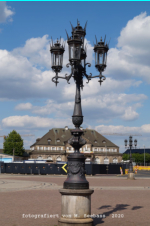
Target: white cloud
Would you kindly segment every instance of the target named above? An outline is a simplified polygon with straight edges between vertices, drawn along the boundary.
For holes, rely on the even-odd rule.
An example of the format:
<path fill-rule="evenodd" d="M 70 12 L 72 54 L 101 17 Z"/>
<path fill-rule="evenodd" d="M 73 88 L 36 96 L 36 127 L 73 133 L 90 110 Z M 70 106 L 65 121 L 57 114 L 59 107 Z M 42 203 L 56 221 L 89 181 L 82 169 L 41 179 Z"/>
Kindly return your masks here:
<path fill-rule="evenodd" d="M 73 110 L 75 90 L 74 80 L 69 86 L 64 80 L 60 80 L 60 84 L 56 90 L 55 84 L 51 80 L 55 74 L 51 70 L 48 35 L 44 35 L 43 37 L 32 38 L 26 41 L 25 46 L 17 48 L 10 52 L 6 50 L 0 50 L 0 69 L 1 73 L 0 82 L 0 94 L 1 98 L 21 99 L 34 98 L 47 98 L 50 100 L 43 106 L 34 106 L 30 103 L 22 103 L 16 106 L 15 110 L 28 110 L 34 114 L 42 116 L 51 114 L 59 117 L 63 116 L 67 118 Z M 92 114 L 95 119 L 107 121 L 112 119 L 118 117 L 124 120 L 134 120 L 138 118 L 138 114 L 137 109 L 142 106 L 142 102 L 147 98 L 144 94 L 125 94 L 126 89 L 133 87 L 137 87 L 143 82 L 134 80 L 129 78 L 133 75 L 142 77 L 141 73 L 146 73 L 141 71 L 146 69 L 149 74 L 149 65 L 143 65 L 144 67 L 137 63 L 137 61 L 131 58 L 136 58 L 137 52 L 135 53 L 129 40 L 130 36 L 130 32 L 128 30 L 132 31 L 133 26 L 138 25 L 138 21 L 146 21 L 144 26 L 142 22 L 138 29 L 147 29 L 149 25 L 149 17 L 142 13 L 141 15 L 128 22 L 126 26 L 122 31 L 118 40 L 118 48 L 113 48 L 109 50 L 108 65 L 106 72 L 113 77 L 117 76 L 122 78 L 117 80 L 107 77 L 106 81 L 100 86 L 96 79 L 91 80 L 90 83 L 85 85 L 83 93 L 81 92 L 82 97 L 83 111 L 88 121 Z M 93 48 L 89 41 L 85 40 L 88 44 L 88 57 L 87 62 L 93 63 Z M 64 67 L 68 60 L 68 47 L 66 43 L 66 50 L 64 56 Z M 64 69 L 60 75 L 63 76 L 68 73 L 68 69 Z M 145 30 L 144 37 L 148 36 L 149 32 Z M 141 40 L 137 38 L 138 42 L 137 49 Z M 125 36 L 127 40 L 124 39 Z"/>
<path fill-rule="evenodd" d="M 25 115 L 23 116 L 11 116 L 3 119 L 2 122 L 3 127 L 14 128 L 23 128 L 21 127 L 33 129 L 40 128 L 45 128 L 60 127 L 58 128 L 64 127 L 71 124 L 69 120 L 56 119 L 50 118 L 34 117 L 32 116 Z"/>
<path fill-rule="evenodd" d="M 22 104 L 18 104 L 15 108 L 17 110 L 28 110 L 32 109 L 32 104 L 30 103 L 20 103 Z"/>
<path fill-rule="evenodd" d="M 108 126 L 104 125 L 100 125 L 95 127 L 96 130 L 102 134 L 106 134 L 104 133 L 111 134 L 116 133 L 120 134 L 124 134 L 127 133 L 132 135 L 133 134 L 140 134 L 142 135 L 144 133 L 148 133 L 146 134 L 150 133 L 150 124 L 144 124 L 146 125 L 142 125 L 141 127 L 126 127 L 122 125 L 117 126 L 111 125 Z"/>
<path fill-rule="evenodd" d="M 150 56 L 150 41 L 149 43 L 150 37 L 150 16 L 147 16 L 146 12 L 135 17 L 127 23 L 126 27 L 123 28 L 118 39 L 118 42 L 117 47 L 119 48 L 111 48 L 108 53 L 108 66 L 106 72 L 107 75 L 109 75 L 113 76 L 118 79 L 121 79 L 135 77 L 140 77 L 147 81 L 149 84 L 150 82 L 150 78 L 149 74 L 150 68 L 149 62 Z"/>
<path fill-rule="evenodd" d="M 132 109 L 132 107 L 128 107 L 125 111 L 124 116 L 123 114 L 122 119 L 127 120 L 127 121 L 134 120 L 138 118 L 139 114 Z"/>
<path fill-rule="evenodd" d="M 49 69 L 51 68 L 50 53 L 49 48 L 50 50 L 49 44 L 48 35 L 44 35 L 43 37 L 40 37 L 28 39 L 23 47 L 15 48 L 12 52 L 11 54 L 16 57 L 20 57 L 21 56 L 26 57 L 33 66 L 37 67 L 38 66 L 41 70 L 44 66 L 45 67 Z"/>
<path fill-rule="evenodd" d="M 85 85 L 83 89 L 83 93 L 81 90 L 81 94 L 83 98 L 87 98 L 93 96 L 102 95 L 110 93 L 118 93 L 122 92 L 131 87 L 139 87 L 142 82 L 143 81 L 129 80 L 130 79 L 121 81 L 119 80 L 115 80 L 109 77 L 108 76 L 104 82 L 103 83 L 101 87 L 99 83 L 98 84 L 98 79 L 95 79 L 91 80 L 87 85 L 86 82 L 88 80 L 84 80 L 84 83 Z M 68 86 L 65 86 L 63 90 L 63 95 L 65 99 L 73 99 L 75 94 L 75 85 L 76 84 L 72 83 Z"/>
<path fill-rule="evenodd" d="M 85 122 L 87 122 L 91 117 L 100 122 L 100 118 L 102 122 L 107 121 L 117 117 L 118 118 L 119 117 L 124 120 L 134 120 L 138 117 L 138 113 L 136 111 L 138 108 L 142 106 L 142 102 L 147 98 L 145 95 L 141 94 L 135 95 L 137 94 L 116 94 L 112 93 L 114 94 L 103 94 L 95 96 L 84 98 L 82 98 L 83 113 L 84 113 L 85 118 Z M 51 99 L 46 101 L 46 105 L 42 106 L 34 106 L 30 103 L 22 103 L 16 106 L 15 110 L 28 110 L 34 114 L 42 116 L 49 115 L 54 115 L 59 118 L 63 117 L 67 118 L 68 117 L 72 114 L 74 106 L 74 97 L 72 101 L 65 101 L 58 103 L 58 102 Z"/>
<path fill-rule="evenodd" d="M 9 21 L 12 21 L 12 17 L 14 14 L 14 12 L 12 11 L 10 6 L 7 6 L 5 1 L 1 1 L 0 4 L 0 23 L 1 23 L 5 22 L 8 18 Z"/>
<path fill-rule="evenodd" d="M 147 16 L 147 13 L 145 12 L 135 17 L 127 23 L 126 27 L 122 29 L 120 36 L 118 39 L 118 45 L 116 46 L 121 47 L 128 48 L 130 47 L 133 52 L 134 55 L 138 53 L 138 55 L 140 54 L 142 55 L 149 52 L 148 49 L 149 46 L 150 48 L 149 38 L 150 40 L 150 16 Z M 139 41 L 141 41 L 140 44 L 139 46 Z M 137 50 L 139 52 L 134 52 Z"/>

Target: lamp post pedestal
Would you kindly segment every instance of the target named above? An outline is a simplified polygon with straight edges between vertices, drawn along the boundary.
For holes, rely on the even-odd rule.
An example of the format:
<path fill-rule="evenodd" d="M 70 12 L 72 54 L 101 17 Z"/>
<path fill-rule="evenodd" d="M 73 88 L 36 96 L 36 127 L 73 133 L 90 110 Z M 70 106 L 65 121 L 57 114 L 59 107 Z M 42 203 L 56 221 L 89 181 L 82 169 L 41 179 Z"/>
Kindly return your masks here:
<path fill-rule="evenodd" d="M 134 180 L 135 180 L 133 169 L 132 161 L 131 154 L 131 149 L 130 152 L 130 157 L 129 168 L 128 175 L 127 179 Z"/>
<path fill-rule="evenodd" d="M 91 189 L 80 189 L 82 190 L 76 189 L 60 189 L 59 192 L 60 192 L 62 196 L 61 211 L 61 217 L 58 221 L 58 225 L 61 226 L 71 226 L 69 225 L 76 226 L 92 226 L 93 224 L 93 219 L 90 217 L 91 213 L 91 194 L 95 191 Z"/>

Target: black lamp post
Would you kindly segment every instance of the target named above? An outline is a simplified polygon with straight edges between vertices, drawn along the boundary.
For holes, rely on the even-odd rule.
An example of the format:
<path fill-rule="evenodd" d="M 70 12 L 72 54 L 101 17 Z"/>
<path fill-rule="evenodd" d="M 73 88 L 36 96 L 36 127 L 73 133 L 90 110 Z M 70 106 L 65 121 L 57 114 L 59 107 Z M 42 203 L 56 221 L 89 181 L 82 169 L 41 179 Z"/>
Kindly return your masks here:
<path fill-rule="evenodd" d="M 68 67 L 71 66 L 71 74 L 64 77 L 57 76 L 60 71 L 61 71 L 62 67 L 64 48 L 61 44 L 61 40 L 56 42 L 55 44 L 51 43 L 50 49 L 52 61 L 52 70 L 57 74 L 51 80 L 57 85 L 59 78 L 66 79 L 68 83 L 72 76 L 76 84 L 76 90 L 74 110 L 72 118 L 72 121 L 75 127 L 71 132 L 72 136 L 68 143 L 74 148 L 75 152 L 68 156 L 68 176 L 64 184 L 64 189 L 89 189 L 89 183 L 85 177 L 85 158 L 84 154 L 80 153 L 79 149 L 86 144 L 86 140 L 82 138 L 83 132 L 80 127 L 83 122 L 83 117 L 82 113 L 81 100 L 80 88 L 83 88 L 83 78 L 86 77 L 89 83 L 92 78 L 99 77 L 100 86 L 105 78 L 102 74 L 106 67 L 107 53 L 109 49 L 108 45 L 103 42 L 101 37 L 100 43 L 99 41 L 98 44 L 96 39 L 96 45 L 94 45 L 95 59 L 95 66 L 97 70 L 98 70 L 100 74 L 96 76 L 92 76 L 92 74 L 88 75 L 86 73 L 86 66 L 90 67 L 91 65 L 90 63 L 86 63 L 86 59 L 87 55 L 86 52 L 86 48 L 84 45 L 84 40 L 86 33 L 86 23 L 84 28 L 81 27 L 79 22 L 77 20 L 77 26 L 73 27 L 71 23 L 72 31 L 72 35 L 73 36 L 69 37 L 67 32 L 68 43 L 69 49 L 69 62 L 66 66 Z"/>
<path fill-rule="evenodd" d="M 133 143 L 132 136 L 129 136 L 129 142 L 130 154 L 129 167 L 129 173 L 133 173 L 132 157 L 131 150 L 133 146 Z M 127 139 L 124 140 L 125 144 L 126 149 L 128 145 L 128 143 Z M 137 140 L 135 138 L 134 143 L 135 149 L 137 145 Z"/>

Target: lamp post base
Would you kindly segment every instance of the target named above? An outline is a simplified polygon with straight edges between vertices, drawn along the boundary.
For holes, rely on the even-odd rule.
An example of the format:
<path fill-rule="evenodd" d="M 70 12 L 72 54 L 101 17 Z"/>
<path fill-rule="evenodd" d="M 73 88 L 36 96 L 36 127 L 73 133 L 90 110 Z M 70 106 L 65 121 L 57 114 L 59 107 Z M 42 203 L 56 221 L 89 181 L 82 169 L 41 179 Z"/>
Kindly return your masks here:
<path fill-rule="evenodd" d="M 93 226 L 93 220 L 92 218 L 82 219 L 68 219 L 60 218 L 58 221 L 58 226 Z"/>
<path fill-rule="evenodd" d="M 91 195 L 94 191 L 95 190 L 88 189 L 84 189 L 80 190 L 76 189 L 60 189 L 59 192 L 60 192 L 62 196 L 61 213 L 61 217 L 58 221 L 58 226 L 71 226 L 69 225 L 76 226 L 83 226 L 81 225 L 88 226 L 92 226 L 93 224 L 93 220 L 94 219 L 90 218 L 91 212 Z"/>
<path fill-rule="evenodd" d="M 128 175 L 127 179 L 134 180 L 135 180 L 134 173 L 133 172 L 129 172 Z"/>

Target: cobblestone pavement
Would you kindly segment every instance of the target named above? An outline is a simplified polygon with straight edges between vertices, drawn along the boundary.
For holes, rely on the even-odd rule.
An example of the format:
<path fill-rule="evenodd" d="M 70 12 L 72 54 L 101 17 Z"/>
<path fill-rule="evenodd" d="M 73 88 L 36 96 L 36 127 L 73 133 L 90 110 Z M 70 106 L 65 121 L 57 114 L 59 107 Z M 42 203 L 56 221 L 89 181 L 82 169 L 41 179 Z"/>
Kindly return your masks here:
<path fill-rule="evenodd" d="M 0 177 L 0 198 L 1 202 L 0 215 L 0 226 L 51 226 L 58 225 L 58 219 L 61 215 L 61 196 L 58 190 L 63 187 L 63 183 L 67 176 L 33 176 L 35 175 L 28 176 L 1 174 Z M 149 215 L 150 205 L 149 199 L 150 195 L 150 179 L 138 179 L 131 181 L 124 178 L 117 178 L 113 177 L 109 178 L 95 177 L 86 177 L 90 184 L 90 188 L 94 188 L 94 192 L 91 197 L 91 213 L 94 220 L 94 225 L 123 226 L 150 226 L 150 213 Z"/>

